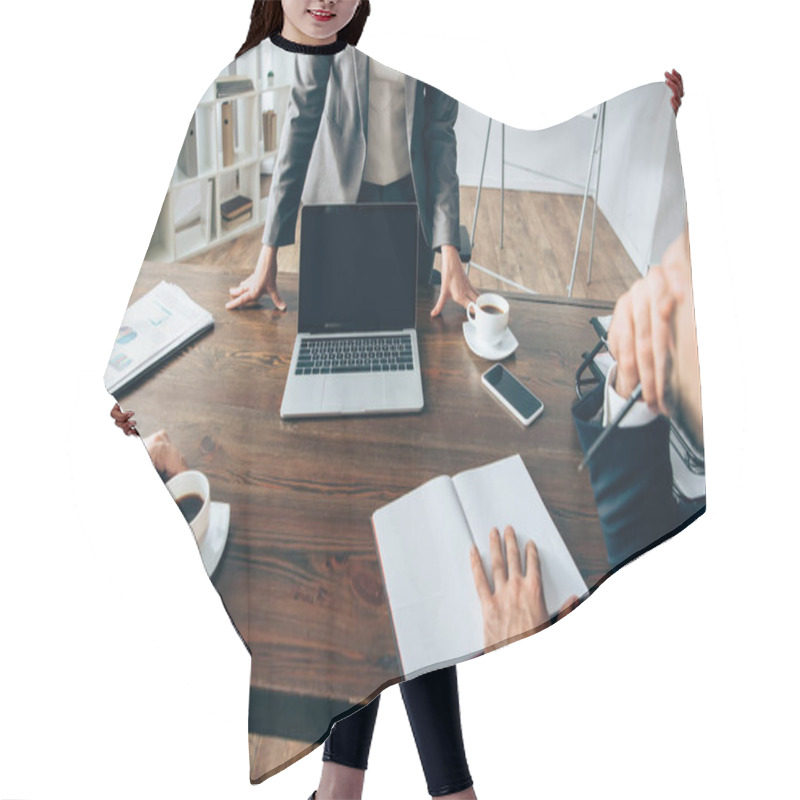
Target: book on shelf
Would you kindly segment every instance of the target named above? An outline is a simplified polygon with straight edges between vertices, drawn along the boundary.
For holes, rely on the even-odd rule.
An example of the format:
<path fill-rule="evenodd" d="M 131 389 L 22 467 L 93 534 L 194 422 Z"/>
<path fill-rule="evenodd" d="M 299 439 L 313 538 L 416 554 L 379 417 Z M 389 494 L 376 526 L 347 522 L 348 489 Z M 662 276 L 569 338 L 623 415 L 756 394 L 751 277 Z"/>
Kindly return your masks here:
<path fill-rule="evenodd" d="M 213 218 L 214 178 L 208 178 L 205 182 L 201 181 L 193 182 L 173 194 L 173 208 L 174 230 L 177 235 L 198 226 L 202 227 L 203 236 L 207 242 L 213 234 Z"/>
<path fill-rule="evenodd" d="M 228 232 L 243 225 L 252 219 L 252 211 L 250 211 L 245 214 L 230 220 L 223 219 L 223 224 L 225 232 Z"/>
<path fill-rule="evenodd" d="M 234 162 L 234 138 L 233 115 L 233 108 L 231 103 L 226 101 L 222 103 L 221 111 L 223 167 L 231 166 Z"/>
<path fill-rule="evenodd" d="M 173 217 L 175 233 L 179 233 L 202 223 L 203 199 L 203 191 L 202 182 L 193 182 L 173 193 Z"/>
<path fill-rule="evenodd" d="M 220 208 L 222 219 L 228 222 L 235 220 L 252 213 L 253 203 L 251 199 L 241 195 L 237 195 L 221 204 Z"/>
<path fill-rule="evenodd" d="M 205 217 L 203 222 L 204 228 L 204 234 L 207 242 L 211 241 L 215 234 L 215 221 L 214 217 L 215 199 L 215 182 L 213 178 L 209 178 L 207 184 L 207 188 L 205 208 Z"/>
<path fill-rule="evenodd" d="M 214 324 L 213 316 L 194 301 L 177 285 L 163 281 L 130 305 L 126 311 L 104 377 L 105 388 L 113 394 L 124 390 L 150 370 L 175 354 L 188 343 L 212 328 Z"/>
<path fill-rule="evenodd" d="M 439 476 L 374 512 L 372 522 L 402 670 L 406 679 L 431 669 L 450 665 L 483 651 L 485 647 L 482 610 L 472 574 L 470 552 L 473 543 L 477 546 L 491 586 L 490 530 L 496 526 L 502 534 L 506 525 L 514 527 L 521 555 L 528 540 L 534 540 L 539 554 L 544 598 L 548 613 L 553 616 L 572 595 L 584 596 L 589 590 L 546 508 L 519 454 L 451 477 Z"/>
<path fill-rule="evenodd" d="M 277 115 L 274 110 L 269 109 L 262 112 L 263 144 L 264 152 L 273 152 L 277 147 Z"/>
<path fill-rule="evenodd" d="M 251 91 L 254 87 L 251 79 L 238 76 L 225 76 L 217 79 L 216 84 L 216 92 L 217 98 L 223 98 Z"/>

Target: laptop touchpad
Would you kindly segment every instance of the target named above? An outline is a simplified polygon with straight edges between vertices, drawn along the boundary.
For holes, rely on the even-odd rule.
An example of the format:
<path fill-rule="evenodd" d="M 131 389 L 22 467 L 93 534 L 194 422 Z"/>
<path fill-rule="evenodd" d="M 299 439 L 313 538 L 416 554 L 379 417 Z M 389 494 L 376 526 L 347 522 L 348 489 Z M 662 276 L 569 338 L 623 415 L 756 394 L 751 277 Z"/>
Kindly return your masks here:
<path fill-rule="evenodd" d="M 383 377 L 379 375 L 359 375 L 357 379 L 353 376 L 327 376 L 325 382 L 323 402 L 324 411 L 357 412 L 383 408 L 385 404 L 385 394 Z"/>

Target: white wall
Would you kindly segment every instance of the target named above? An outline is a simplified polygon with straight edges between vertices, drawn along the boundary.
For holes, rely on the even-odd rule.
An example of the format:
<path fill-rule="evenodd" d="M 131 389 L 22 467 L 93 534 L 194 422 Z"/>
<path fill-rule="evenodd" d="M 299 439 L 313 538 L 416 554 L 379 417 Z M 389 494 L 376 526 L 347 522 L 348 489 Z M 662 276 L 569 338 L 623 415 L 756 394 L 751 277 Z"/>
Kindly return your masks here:
<path fill-rule="evenodd" d="M 608 101 L 599 194 L 599 206 L 638 269 L 644 273 L 651 262 L 653 245 L 657 222 L 663 238 L 670 242 L 682 228 L 684 218 L 682 181 L 676 147 L 674 115 L 668 102 L 669 92 L 663 83 L 654 83 L 634 89 Z M 507 125 L 505 148 L 505 187 L 514 190 L 584 194 L 595 124 L 591 114 L 577 116 L 561 124 L 537 131 L 527 131 Z M 488 117 L 462 103 L 456 127 L 461 184 L 473 186 L 478 185 L 485 146 Z M 483 187 L 500 188 L 501 179 L 501 127 L 496 120 L 492 125 Z M 668 144 L 672 141 L 674 158 L 667 160 Z M 471 221 L 472 208 L 461 213 Z M 668 186 L 670 190 L 662 199 L 663 187 Z M 668 165 L 670 174 L 665 181 L 665 169 Z"/>

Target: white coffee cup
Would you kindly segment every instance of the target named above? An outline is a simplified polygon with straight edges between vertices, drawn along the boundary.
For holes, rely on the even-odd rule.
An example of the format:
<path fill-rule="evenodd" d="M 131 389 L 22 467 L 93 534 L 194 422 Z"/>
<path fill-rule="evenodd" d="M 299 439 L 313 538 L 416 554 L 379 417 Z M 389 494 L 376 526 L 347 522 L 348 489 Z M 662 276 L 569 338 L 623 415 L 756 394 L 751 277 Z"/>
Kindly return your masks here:
<path fill-rule="evenodd" d="M 509 304 L 502 296 L 492 293 L 486 293 L 480 295 L 475 302 L 470 302 L 466 309 L 468 320 L 474 326 L 479 342 L 489 345 L 494 345 L 499 343 L 503 337 L 508 326 L 509 314 Z"/>
<path fill-rule="evenodd" d="M 193 495 L 198 496 L 202 502 L 195 502 L 195 506 L 199 505 L 199 509 L 187 520 L 193 532 L 198 545 L 201 546 L 207 533 L 210 514 L 210 486 L 207 477 L 201 472 L 194 470 L 187 470 L 177 474 L 165 484 L 178 505 L 182 506 L 181 501 Z"/>

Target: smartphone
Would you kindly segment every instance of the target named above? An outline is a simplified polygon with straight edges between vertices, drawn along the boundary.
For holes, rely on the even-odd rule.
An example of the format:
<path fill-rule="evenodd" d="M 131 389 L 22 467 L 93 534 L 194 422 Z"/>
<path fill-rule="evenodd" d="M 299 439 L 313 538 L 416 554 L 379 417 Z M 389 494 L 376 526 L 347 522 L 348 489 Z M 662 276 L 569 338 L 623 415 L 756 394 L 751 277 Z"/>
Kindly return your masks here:
<path fill-rule="evenodd" d="M 525 426 L 529 425 L 543 413 L 544 406 L 541 400 L 537 397 L 502 365 L 497 363 L 482 375 L 482 383 L 491 394 L 520 422 Z"/>

